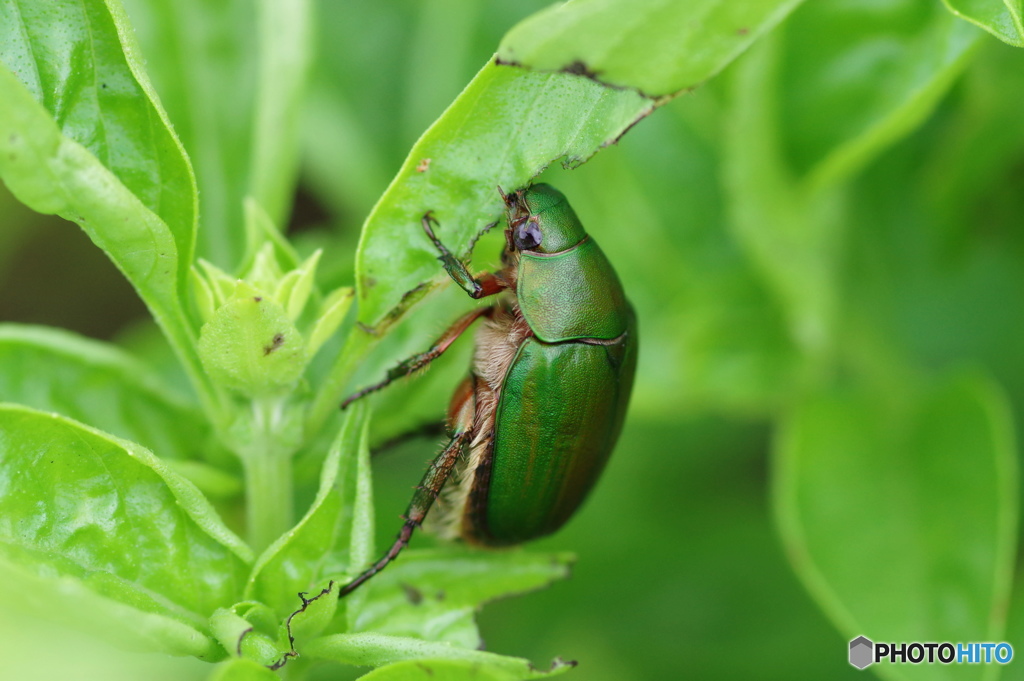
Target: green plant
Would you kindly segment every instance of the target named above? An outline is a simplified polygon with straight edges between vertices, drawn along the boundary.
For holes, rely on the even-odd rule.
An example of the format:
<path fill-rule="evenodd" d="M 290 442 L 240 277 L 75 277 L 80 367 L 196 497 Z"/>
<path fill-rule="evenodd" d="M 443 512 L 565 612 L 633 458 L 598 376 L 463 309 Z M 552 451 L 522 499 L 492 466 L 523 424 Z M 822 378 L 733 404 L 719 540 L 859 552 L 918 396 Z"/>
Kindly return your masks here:
<path fill-rule="evenodd" d="M 470 304 L 450 292 L 429 243 L 417 241 L 419 216 L 433 209 L 446 243 L 461 251 L 502 208 L 494 187 L 521 187 L 558 160 L 575 167 L 622 138 L 621 166 L 600 155 L 576 173 L 547 170 L 575 205 L 623 270 L 646 340 L 633 414 L 652 421 L 710 412 L 779 422 L 773 470 L 777 524 L 798 573 L 842 632 L 908 640 L 984 640 L 1003 636 L 1011 583 L 1017 511 L 1013 424 L 1003 389 L 1018 395 L 1017 353 L 965 344 L 962 352 L 927 345 L 929 293 L 946 281 L 932 257 L 944 244 L 975 243 L 964 225 L 987 177 L 996 187 L 1021 150 L 1019 57 L 935 3 L 909 1 L 871 8 L 766 0 L 739 3 L 578 0 L 523 20 L 418 142 L 378 201 L 389 162 L 409 145 L 393 142 L 393 155 L 369 148 L 367 130 L 421 130 L 463 83 L 444 55 L 469 55 L 476 9 L 456 0 L 419 10 L 418 52 L 403 107 L 391 106 L 396 39 L 388 22 L 369 9 L 312 3 L 214 3 L 149 0 L 58 2 L 0 0 L 0 176 L 12 195 L 31 208 L 76 222 L 134 285 L 173 351 L 173 363 L 136 345 L 143 358 L 57 330 L 4 324 L 0 337 L 0 583 L 4 606 L 82 627 L 133 648 L 221 661 L 216 678 L 303 677 L 317 660 L 380 668 L 366 678 L 518 679 L 544 676 L 525 661 L 481 652 L 473 613 L 480 603 L 545 585 L 568 571 L 565 553 L 411 551 L 352 598 L 299 601 L 357 573 L 375 556 L 368 445 L 372 433 L 395 433 L 436 412 L 466 364 L 442 366 L 422 382 L 384 396 L 373 426 L 363 404 L 341 418 L 336 405 L 350 388 L 416 347 Z M 366 214 L 353 273 L 345 270 L 352 242 L 320 235 L 324 250 L 280 235 L 293 201 L 301 161 L 321 200 L 339 213 Z M 1018 47 L 1024 41 L 1018 4 L 949 2 L 950 8 Z M 1001 285 L 1015 281 L 1012 249 L 978 262 Z M 1020 328 L 989 313 L 979 336 L 1012 337 Z M 967 551 L 946 542 L 940 528 L 958 528 L 974 542 Z M 982 369 L 957 374 L 952 365 L 981 357 Z M 880 254 L 906 257 L 913 267 L 894 267 Z M 637 524 L 604 525 L 642 535 Z M 927 173 L 911 160 L 930 153 Z M 321 137 L 302 144 L 304 125 Z M 895 591 L 906 607 L 889 608 Z"/>

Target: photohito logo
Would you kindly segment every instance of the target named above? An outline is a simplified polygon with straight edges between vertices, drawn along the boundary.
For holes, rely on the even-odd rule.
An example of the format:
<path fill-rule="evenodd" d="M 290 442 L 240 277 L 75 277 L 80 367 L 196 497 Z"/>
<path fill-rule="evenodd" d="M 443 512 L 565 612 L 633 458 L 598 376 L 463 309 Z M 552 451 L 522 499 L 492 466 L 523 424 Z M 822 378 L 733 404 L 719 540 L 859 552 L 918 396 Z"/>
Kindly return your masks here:
<path fill-rule="evenodd" d="M 939 663 L 944 664 L 970 664 L 1009 663 L 1013 657 L 1013 647 L 1007 642 L 979 642 L 961 643 L 942 642 L 876 643 L 863 636 L 859 636 L 849 642 L 849 661 L 851 665 L 862 670 L 873 663 L 886 661 L 890 663 L 903 664 Z"/>

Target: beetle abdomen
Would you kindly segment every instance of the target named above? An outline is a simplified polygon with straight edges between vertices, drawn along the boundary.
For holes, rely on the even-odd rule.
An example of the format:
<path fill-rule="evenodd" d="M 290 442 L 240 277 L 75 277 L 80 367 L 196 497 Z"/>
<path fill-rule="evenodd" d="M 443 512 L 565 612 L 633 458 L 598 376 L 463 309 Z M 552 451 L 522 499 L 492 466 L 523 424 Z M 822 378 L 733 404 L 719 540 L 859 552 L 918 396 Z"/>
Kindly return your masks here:
<path fill-rule="evenodd" d="M 548 344 L 532 338 L 524 341 L 506 376 L 499 395 L 491 454 L 484 470 L 478 470 L 469 506 L 477 511 L 464 516 L 463 535 L 472 542 L 494 546 L 516 544 L 554 532 L 566 522 L 584 500 L 601 473 L 620 432 L 635 370 L 635 347 L 628 332 L 610 344 L 579 342 Z"/>

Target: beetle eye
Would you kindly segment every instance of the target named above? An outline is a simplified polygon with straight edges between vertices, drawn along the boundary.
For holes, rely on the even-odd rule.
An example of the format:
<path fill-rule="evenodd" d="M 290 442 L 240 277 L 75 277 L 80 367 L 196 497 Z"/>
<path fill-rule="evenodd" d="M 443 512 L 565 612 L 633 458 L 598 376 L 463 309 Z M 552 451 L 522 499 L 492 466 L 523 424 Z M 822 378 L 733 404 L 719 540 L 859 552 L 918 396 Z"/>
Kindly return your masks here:
<path fill-rule="evenodd" d="M 531 250 L 540 245 L 543 236 L 540 229 L 535 221 L 524 221 L 515 229 L 515 240 L 517 249 L 522 250 Z"/>

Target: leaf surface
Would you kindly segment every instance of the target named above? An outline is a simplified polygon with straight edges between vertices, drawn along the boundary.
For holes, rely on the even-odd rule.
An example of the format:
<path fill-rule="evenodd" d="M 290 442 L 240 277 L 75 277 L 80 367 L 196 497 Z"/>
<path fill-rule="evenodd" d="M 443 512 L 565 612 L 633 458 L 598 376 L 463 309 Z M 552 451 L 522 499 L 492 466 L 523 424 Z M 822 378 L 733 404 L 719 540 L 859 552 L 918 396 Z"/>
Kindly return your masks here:
<path fill-rule="evenodd" d="M 739 3 L 726 0 L 693 0 L 683 3 L 672 0 L 584 0 L 553 5 L 518 24 L 504 38 L 498 52 L 499 59 L 539 70 L 579 72 L 614 86 L 635 89 L 652 97 L 666 96 L 695 87 L 712 77 L 762 35 L 770 30 L 799 4 L 801 0 L 751 0 Z"/>
<path fill-rule="evenodd" d="M 826 612 L 849 640 L 861 634 L 875 641 L 1002 641 L 1016 549 L 1017 502 L 1015 450 L 1008 406 L 990 381 L 970 375 L 952 378 L 900 404 L 865 390 L 823 395 L 807 400 L 785 423 L 776 451 L 775 505 L 784 541 L 796 570 Z M 892 666 L 891 679 L 980 679 L 984 670 L 975 665 Z"/>
<path fill-rule="evenodd" d="M 1018 47 L 1024 47 L 1024 3 L 1020 0 L 944 0 L 945 5 L 955 15 L 984 29 L 1006 43 Z"/>
<path fill-rule="evenodd" d="M 252 559 L 251 550 L 225 526 L 202 494 L 147 450 L 65 418 L 16 405 L 2 405 L 0 415 L 0 556 L 42 579 L 68 580 L 137 610 L 175 619 L 192 626 L 202 626 L 208 612 L 237 601 Z"/>
<path fill-rule="evenodd" d="M 21 404 L 45 411 L 54 411 L 122 438 L 137 442 L 165 458 L 198 459 L 211 448 L 209 425 L 197 410 L 166 389 L 158 378 L 145 366 L 115 346 L 87 339 L 56 328 L 0 324 L 0 399 Z"/>

